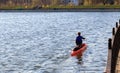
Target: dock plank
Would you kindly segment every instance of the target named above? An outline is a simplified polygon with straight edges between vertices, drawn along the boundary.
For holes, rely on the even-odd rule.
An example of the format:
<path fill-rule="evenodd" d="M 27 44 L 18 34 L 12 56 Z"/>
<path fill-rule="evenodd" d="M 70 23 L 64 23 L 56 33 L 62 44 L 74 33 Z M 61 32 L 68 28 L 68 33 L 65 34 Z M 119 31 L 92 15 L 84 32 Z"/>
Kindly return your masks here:
<path fill-rule="evenodd" d="M 116 69 L 116 73 L 120 73 L 120 49 L 119 52 L 117 60 Z"/>

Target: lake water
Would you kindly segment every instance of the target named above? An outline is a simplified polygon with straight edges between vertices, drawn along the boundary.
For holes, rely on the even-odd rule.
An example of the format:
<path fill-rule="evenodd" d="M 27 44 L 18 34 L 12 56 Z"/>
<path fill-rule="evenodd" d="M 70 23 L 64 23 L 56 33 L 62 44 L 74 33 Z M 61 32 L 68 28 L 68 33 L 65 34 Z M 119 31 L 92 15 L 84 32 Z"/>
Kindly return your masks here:
<path fill-rule="evenodd" d="M 116 22 L 120 19 L 120 13 L 118 12 L 44 12 L 18 12 L 14 13 L 6 12 L 4 13 L 0 13 L 0 73 L 102 73 L 104 70 L 106 65 L 108 50 L 108 38 L 111 38 L 111 35 L 112 27 L 114 27 Z M 74 57 L 71 57 L 70 54 L 71 50 L 75 47 L 75 39 L 79 30 L 86 39 L 84 42 L 87 43 L 88 47 L 83 56 L 81 64 L 76 63 L 79 61 Z"/>

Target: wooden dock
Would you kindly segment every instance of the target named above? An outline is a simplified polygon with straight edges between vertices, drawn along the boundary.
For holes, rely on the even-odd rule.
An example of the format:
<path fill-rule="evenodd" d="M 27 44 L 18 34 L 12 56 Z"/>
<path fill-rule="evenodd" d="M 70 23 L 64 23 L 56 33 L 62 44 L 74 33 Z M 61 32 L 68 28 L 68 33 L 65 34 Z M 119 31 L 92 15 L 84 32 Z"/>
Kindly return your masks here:
<path fill-rule="evenodd" d="M 120 19 L 119 22 L 116 22 L 116 28 L 115 26 L 112 30 L 112 38 L 109 38 L 108 43 L 108 56 L 107 65 L 104 73 L 120 73 L 120 49 L 119 51 L 120 47 Z"/>
<path fill-rule="evenodd" d="M 115 73 L 120 73 L 120 50 L 118 55 L 116 67 Z"/>

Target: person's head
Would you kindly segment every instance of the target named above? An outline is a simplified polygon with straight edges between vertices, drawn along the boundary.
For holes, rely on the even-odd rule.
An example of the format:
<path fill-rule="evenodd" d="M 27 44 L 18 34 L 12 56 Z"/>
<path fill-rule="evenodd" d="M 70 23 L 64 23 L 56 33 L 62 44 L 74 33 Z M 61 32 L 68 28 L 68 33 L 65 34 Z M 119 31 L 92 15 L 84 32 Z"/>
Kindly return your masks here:
<path fill-rule="evenodd" d="M 81 34 L 79 31 L 78 33 L 79 37 Z"/>

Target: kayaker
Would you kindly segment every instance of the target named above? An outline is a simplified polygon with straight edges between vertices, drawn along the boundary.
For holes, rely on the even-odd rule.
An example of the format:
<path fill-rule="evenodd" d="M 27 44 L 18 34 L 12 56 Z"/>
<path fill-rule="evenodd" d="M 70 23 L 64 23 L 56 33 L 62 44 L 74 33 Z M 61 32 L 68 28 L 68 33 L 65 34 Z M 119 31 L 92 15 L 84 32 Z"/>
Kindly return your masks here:
<path fill-rule="evenodd" d="M 83 36 L 82 37 L 80 32 L 78 32 L 78 36 L 76 38 L 76 44 L 79 48 L 82 44 L 82 39 L 85 39 Z"/>

